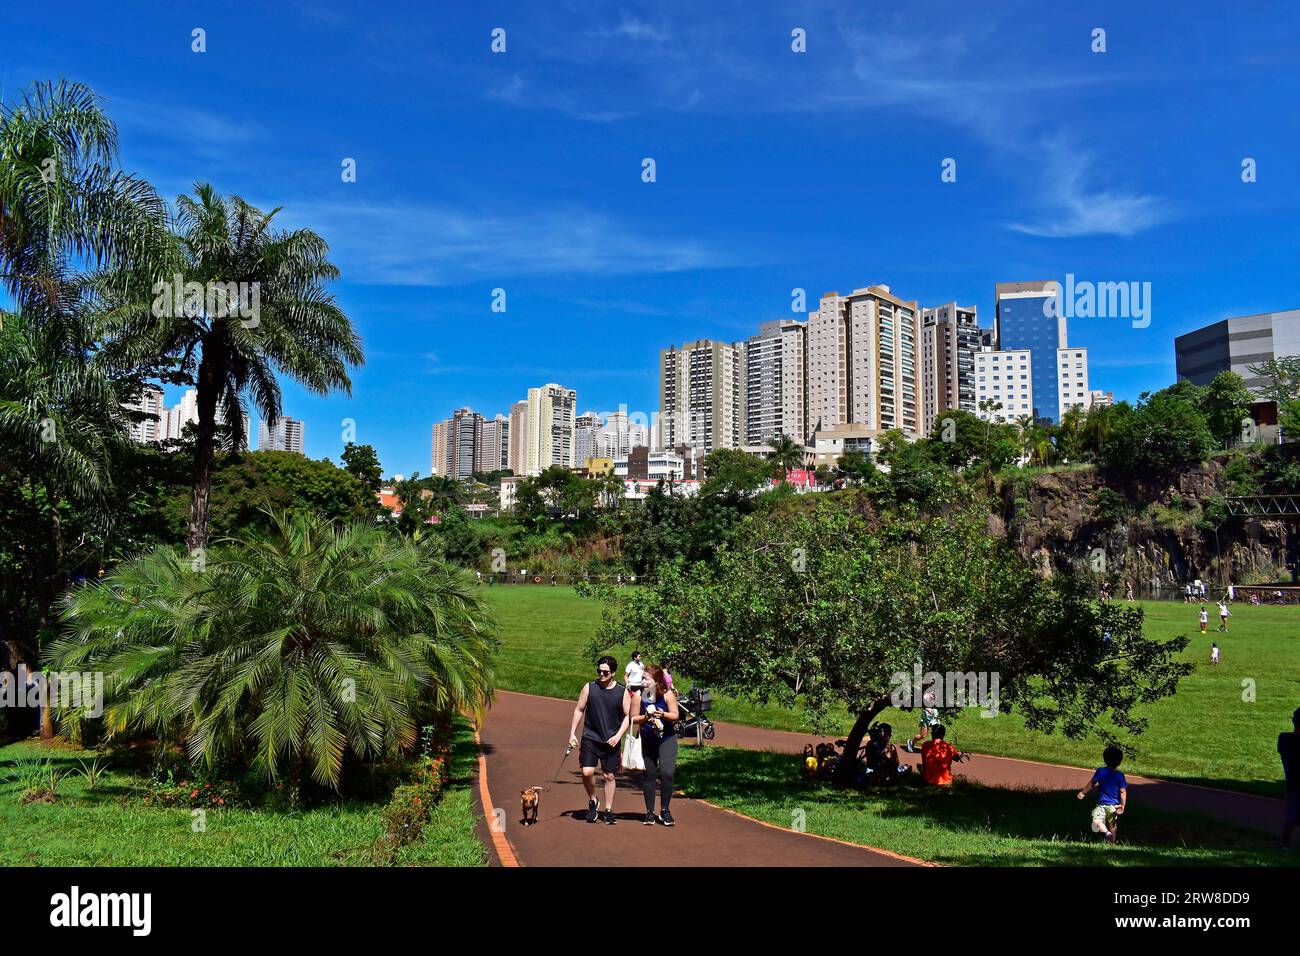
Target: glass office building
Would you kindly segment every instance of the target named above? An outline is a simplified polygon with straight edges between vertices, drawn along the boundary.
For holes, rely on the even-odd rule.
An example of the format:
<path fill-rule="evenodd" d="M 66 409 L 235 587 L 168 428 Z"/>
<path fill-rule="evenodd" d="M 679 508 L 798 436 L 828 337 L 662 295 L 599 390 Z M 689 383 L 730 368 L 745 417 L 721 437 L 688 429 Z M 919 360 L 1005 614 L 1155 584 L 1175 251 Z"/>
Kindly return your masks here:
<path fill-rule="evenodd" d="M 1049 304 L 1056 294 L 1058 284 L 1054 281 L 1000 283 L 996 285 L 995 333 L 998 351 L 1028 350 L 1031 354 L 1030 369 L 1035 418 L 1057 423 L 1060 417 L 1057 370 L 1057 350 L 1067 347 L 1065 318 L 1057 314 L 1059 310 Z"/>

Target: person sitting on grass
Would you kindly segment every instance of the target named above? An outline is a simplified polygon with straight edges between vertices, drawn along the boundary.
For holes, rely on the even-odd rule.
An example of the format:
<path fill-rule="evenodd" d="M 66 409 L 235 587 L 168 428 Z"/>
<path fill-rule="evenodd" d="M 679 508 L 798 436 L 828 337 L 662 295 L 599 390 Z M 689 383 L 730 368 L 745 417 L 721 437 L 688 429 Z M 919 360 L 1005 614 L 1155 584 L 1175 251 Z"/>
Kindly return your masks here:
<path fill-rule="evenodd" d="M 897 749 L 891 741 L 893 727 L 887 723 L 878 723 L 869 730 L 870 738 L 866 748 L 866 767 L 870 782 L 890 784 L 896 782 L 901 773 L 909 772 L 910 768 L 906 767 L 900 768 Z"/>
<path fill-rule="evenodd" d="M 1093 809 L 1091 827 L 1094 832 L 1103 833 L 1107 841 L 1113 844 L 1117 841 L 1118 819 L 1126 810 L 1127 786 L 1125 775 L 1118 770 L 1124 752 L 1115 743 L 1104 748 L 1103 757 L 1105 766 L 1097 768 L 1087 786 L 1078 792 L 1077 798 L 1082 800 L 1095 788 L 1098 793 L 1098 805 Z"/>
<path fill-rule="evenodd" d="M 948 787 L 953 781 L 951 767 L 954 760 L 964 759 L 964 755 L 946 741 L 946 728 L 941 724 L 937 724 L 930 729 L 931 739 L 921 746 L 921 766 L 923 778 L 926 783 Z"/>

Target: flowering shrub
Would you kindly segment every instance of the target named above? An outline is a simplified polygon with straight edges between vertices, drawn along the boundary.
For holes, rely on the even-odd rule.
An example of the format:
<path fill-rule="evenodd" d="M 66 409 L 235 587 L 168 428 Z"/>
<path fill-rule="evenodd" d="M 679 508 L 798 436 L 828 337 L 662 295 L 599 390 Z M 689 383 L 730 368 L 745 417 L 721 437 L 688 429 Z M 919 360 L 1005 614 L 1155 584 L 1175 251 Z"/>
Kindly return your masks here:
<path fill-rule="evenodd" d="M 439 799 L 449 777 L 448 760 L 442 756 L 428 759 L 427 764 L 422 767 L 414 780 L 396 788 L 389 803 L 382 812 L 385 826 L 385 843 L 391 848 L 406 846 L 419 840 L 432 809 Z"/>
<path fill-rule="evenodd" d="M 238 802 L 238 790 L 234 780 L 206 780 L 169 769 L 157 771 L 149 778 L 145 788 L 144 803 L 157 806 L 214 809 L 230 806 Z"/>

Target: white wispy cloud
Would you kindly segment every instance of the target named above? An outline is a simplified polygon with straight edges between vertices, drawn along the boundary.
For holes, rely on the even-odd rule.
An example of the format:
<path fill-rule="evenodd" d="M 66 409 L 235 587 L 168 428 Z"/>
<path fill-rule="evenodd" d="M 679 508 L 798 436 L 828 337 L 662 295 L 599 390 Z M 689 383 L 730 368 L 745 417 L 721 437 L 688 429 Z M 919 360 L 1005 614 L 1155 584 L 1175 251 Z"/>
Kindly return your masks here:
<path fill-rule="evenodd" d="M 1030 235 L 1048 238 L 1068 238 L 1091 235 L 1131 236 L 1167 221 L 1173 216 L 1174 211 L 1168 200 L 1152 195 L 1101 187 L 1095 172 L 1096 157 L 1094 153 L 1059 140 L 1049 145 L 1045 159 L 1041 208 L 1037 219 L 1029 222 L 1008 223 L 1009 228 Z"/>
<path fill-rule="evenodd" d="M 513 278 L 565 274 L 653 274 L 722 267 L 733 263 L 729 255 L 697 239 L 647 234 L 588 209 L 570 206 L 544 209 L 502 211 L 433 205 L 418 206 L 357 203 L 287 203 L 281 219 L 285 225 L 310 227 L 330 240 L 334 258 L 351 281 L 366 284 L 425 286 L 444 286 L 489 280 L 506 284 Z"/>

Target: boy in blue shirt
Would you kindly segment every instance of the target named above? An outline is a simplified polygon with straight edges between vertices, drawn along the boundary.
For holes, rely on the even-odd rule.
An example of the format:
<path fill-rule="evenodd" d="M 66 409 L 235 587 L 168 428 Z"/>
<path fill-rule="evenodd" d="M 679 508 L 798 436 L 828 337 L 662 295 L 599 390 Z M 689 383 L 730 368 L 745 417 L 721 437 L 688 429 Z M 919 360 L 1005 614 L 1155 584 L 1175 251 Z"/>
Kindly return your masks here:
<path fill-rule="evenodd" d="M 1113 843 L 1117 840 L 1118 818 L 1126 811 L 1127 785 L 1125 775 L 1118 770 L 1124 752 L 1116 745 L 1112 744 L 1105 749 L 1103 756 L 1105 766 L 1097 768 L 1088 785 L 1077 793 L 1077 798 L 1083 800 L 1095 787 L 1098 792 L 1098 803 L 1092 814 L 1092 831 L 1104 834 L 1107 842 Z"/>

